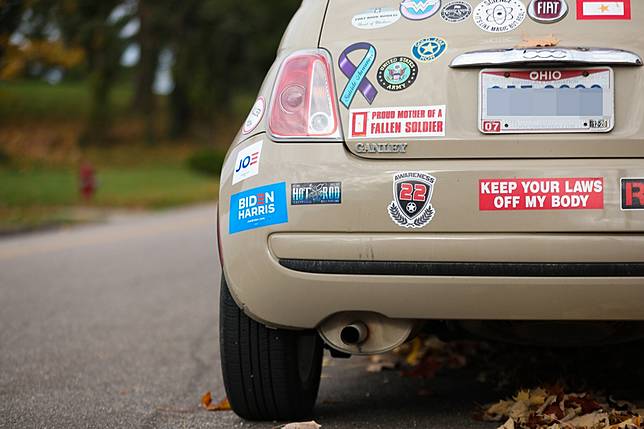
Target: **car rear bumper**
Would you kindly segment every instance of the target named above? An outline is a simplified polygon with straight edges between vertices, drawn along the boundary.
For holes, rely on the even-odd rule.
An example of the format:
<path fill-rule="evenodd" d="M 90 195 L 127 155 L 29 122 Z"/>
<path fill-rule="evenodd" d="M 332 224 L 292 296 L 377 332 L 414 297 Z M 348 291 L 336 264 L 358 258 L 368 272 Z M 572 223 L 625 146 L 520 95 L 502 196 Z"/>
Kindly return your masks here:
<path fill-rule="evenodd" d="M 620 206 L 620 178 L 644 176 L 644 159 L 548 160 L 363 160 L 349 153 L 342 144 L 277 144 L 260 135 L 234 148 L 224 166 L 220 196 L 221 235 L 225 273 L 232 294 L 250 316 L 269 325 L 298 328 L 313 328 L 330 315 L 344 311 L 373 311 L 392 318 L 429 319 L 538 320 L 644 320 L 644 211 L 621 211 Z M 603 209 L 588 210 L 479 211 L 479 183 L 481 178 L 550 178 L 603 177 Z M 294 206 L 287 202 L 288 222 L 229 234 L 229 223 L 231 195 L 277 182 L 286 182 L 287 197 L 294 182 L 342 182 L 342 204 Z M 400 171 L 424 171 L 437 178 L 431 203 L 437 215 L 426 227 L 410 230 L 397 226 L 390 218 L 386 208 L 393 200 L 392 175 Z M 258 174 L 232 186 L 231 181 L 237 150 L 264 139 Z"/>

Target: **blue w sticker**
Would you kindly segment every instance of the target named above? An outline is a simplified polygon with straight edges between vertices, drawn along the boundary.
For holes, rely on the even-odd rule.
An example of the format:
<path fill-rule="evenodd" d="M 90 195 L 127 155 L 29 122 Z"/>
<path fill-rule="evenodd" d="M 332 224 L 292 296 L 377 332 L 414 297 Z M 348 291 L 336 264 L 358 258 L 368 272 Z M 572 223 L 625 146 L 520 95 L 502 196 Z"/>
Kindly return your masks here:
<path fill-rule="evenodd" d="M 286 183 L 283 182 L 256 188 L 232 195 L 230 203 L 229 228 L 230 234 L 262 227 L 288 222 L 286 191 Z"/>

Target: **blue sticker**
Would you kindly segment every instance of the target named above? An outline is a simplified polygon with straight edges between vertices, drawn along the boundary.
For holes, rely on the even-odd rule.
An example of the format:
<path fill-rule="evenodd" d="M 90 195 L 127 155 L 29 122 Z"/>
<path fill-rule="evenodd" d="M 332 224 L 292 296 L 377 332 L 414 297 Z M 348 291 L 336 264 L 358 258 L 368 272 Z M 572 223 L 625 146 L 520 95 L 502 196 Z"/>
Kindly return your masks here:
<path fill-rule="evenodd" d="M 417 41 L 412 47 L 412 54 L 419 62 L 433 62 L 445 52 L 447 48 L 447 42 L 443 39 L 439 37 L 429 37 Z"/>
<path fill-rule="evenodd" d="M 291 205 L 333 204 L 341 204 L 341 182 L 320 182 L 312 183 L 299 183 L 291 185 Z"/>
<path fill-rule="evenodd" d="M 262 227 L 288 222 L 286 189 L 286 183 L 283 182 L 256 188 L 232 195 L 230 203 L 229 228 L 230 234 Z"/>

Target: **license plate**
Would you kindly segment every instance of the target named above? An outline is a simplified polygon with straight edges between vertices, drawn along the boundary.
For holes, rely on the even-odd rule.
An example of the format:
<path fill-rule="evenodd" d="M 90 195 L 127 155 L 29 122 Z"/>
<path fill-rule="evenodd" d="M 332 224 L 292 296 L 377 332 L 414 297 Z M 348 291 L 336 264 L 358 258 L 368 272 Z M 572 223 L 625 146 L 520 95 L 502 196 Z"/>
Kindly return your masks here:
<path fill-rule="evenodd" d="M 614 124 L 614 80 L 612 68 L 548 69 L 485 69 L 480 72 L 479 89 L 479 128 L 481 132 L 488 134 L 519 133 L 599 133 L 612 131 Z"/>

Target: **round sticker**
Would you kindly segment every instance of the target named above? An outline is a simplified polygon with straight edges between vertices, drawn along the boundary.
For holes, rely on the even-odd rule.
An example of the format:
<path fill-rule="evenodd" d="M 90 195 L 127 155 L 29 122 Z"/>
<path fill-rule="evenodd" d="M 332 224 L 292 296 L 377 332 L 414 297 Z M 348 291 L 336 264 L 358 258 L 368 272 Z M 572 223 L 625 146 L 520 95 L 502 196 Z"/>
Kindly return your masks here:
<path fill-rule="evenodd" d="M 476 8 L 474 12 L 474 18 L 476 25 L 485 31 L 495 33 L 509 32 L 519 27 L 526 17 L 526 9 L 521 0 L 483 0 Z"/>
<path fill-rule="evenodd" d="M 568 6 L 565 0 L 532 0 L 528 7 L 528 15 L 535 21 L 541 23 L 554 23 L 563 19 L 568 14 Z"/>
<path fill-rule="evenodd" d="M 403 16 L 411 20 L 422 20 L 430 17 L 437 13 L 441 5 L 441 0 L 402 0 L 400 6 L 400 10 Z"/>
<path fill-rule="evenodd" d="M 418 41 L 412 46 L 412 54 L 419 62 L 433 62 L 445 52 L 447 48 L 447 42 L 443 39 L 439 37 L 428 37 L 430 38 L 425 38 Z"/>
<path fill-rule="evenodd" d="M 383 63 L 379 68 L 377 74 L 378 83 L 385 89 L 389 91 L 400 91 L 406 89 L 414 83 L 416 79 L 418 71 L 416 63 L 408 57 L 401 56 L 392 58 Z"/>
<path fill-rule="evenodd" d="M 259 97 L 253 106 L 243 126 L 242 131 L 243 134 L 248 134 L 254 130 L 259 124 L 263 117 L 265 109 L 265 101 L 263 97 Z"/>
<path fill-rule="evenodd" d="M 453 1 L 445 5 L 441 11 L 441 17 L 446 21 L 451 23 L 455 23 L 462 22 L 468 19 L 472 12 L 472 8 L 470 4 L 464 1 L 459 0 Z"/>
<path fill-rule="evenodd" d="M 381 8 L 373 8 L 356 15 L 352 19 L 352 25 L 357 28 L 362 29 L 376 29 L 388 26 L 399 20 L 401 16 L 400 11 L 397 9 L 386 7 Z"/>

